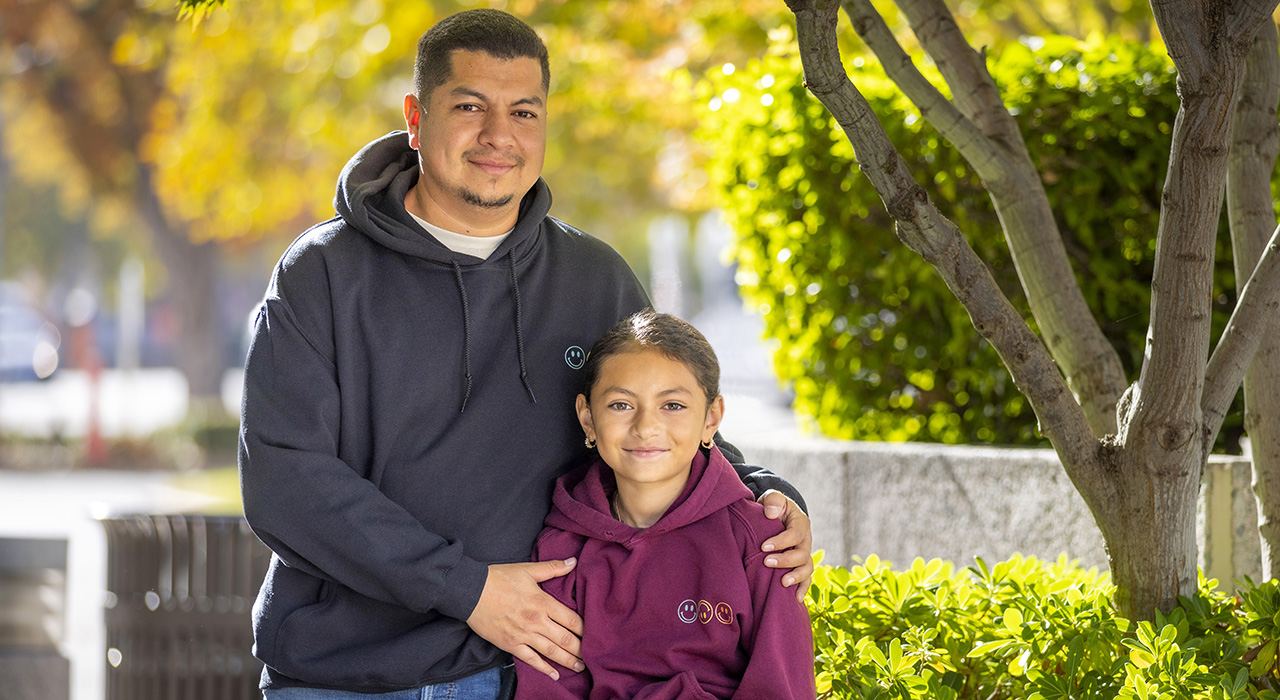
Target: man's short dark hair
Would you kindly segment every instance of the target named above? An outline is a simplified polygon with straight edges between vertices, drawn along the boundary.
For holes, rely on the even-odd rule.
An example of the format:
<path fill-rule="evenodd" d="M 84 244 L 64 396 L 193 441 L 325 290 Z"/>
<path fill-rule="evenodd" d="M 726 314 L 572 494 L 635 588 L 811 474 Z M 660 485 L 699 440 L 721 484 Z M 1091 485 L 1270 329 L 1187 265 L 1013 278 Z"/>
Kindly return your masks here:
<path fill-rule="evenodd" d="M 448 81 L 452 75 L 451 56 L 454 51 L 461 50 L 486 53 L 498 59 L 532 58 L 539 61 L 542 71 L 543 91 L 549 90 L 550 75 L 548 54 L 545 44 L 531 27 L 519 19 L 505 12 L 489 9 L 475 9 L 457 13 L 442 20 L 425 32 L 419 40 L 414 77 L 414 90 L 419 99 L 426 102 L 431 91 Z"/>

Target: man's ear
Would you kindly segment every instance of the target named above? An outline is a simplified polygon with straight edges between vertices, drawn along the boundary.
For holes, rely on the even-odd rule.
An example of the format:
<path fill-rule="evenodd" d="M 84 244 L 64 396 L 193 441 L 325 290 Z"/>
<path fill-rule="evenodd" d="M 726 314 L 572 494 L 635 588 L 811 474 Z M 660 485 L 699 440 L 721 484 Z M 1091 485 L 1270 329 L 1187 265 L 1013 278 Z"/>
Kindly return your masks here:
<path fill-rule="evenodd" d="M 407 130 L 409 135 L 409 146 L 415 150 L 419 149 L 418 129 L 423 110 L 416 96 L 410 93 L 405 95 L 403 108 L 403 112 Z"/>

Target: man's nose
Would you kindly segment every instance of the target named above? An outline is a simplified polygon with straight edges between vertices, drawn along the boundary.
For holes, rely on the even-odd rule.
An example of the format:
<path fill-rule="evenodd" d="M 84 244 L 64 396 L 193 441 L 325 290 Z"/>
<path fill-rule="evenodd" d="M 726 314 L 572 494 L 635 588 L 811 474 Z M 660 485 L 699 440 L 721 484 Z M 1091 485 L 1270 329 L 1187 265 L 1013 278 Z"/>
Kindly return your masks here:
<path fill-rule="evenodd" d="M 497 110 L 489 110 L 486 114 L 479 137 L 482 143 L 496 147 L 502 147 L 514 142 L 514 134 L 511 115 Z"/>

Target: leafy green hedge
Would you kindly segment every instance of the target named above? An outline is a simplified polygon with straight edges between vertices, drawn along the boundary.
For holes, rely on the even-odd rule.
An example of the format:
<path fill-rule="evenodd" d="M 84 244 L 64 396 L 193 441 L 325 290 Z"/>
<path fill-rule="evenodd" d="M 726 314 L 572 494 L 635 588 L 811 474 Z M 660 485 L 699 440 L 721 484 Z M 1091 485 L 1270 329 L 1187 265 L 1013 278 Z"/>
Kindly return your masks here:
<path fill-rule="evenodd" d="M 1277 641 L 1280 636 L 1280 589 L 1275 581 L 1256 586 L 1248 581 L 1239 597 L 1215 591 L 1217 582 L 1201 579 L 1199 592 L 1169 615 L 1135 625 L 1115 613 L 1108 576 L 1061 559 L 1052 564 L 1018 556 L 989 568 L 984 562 L 958 572 L 947 562 L 916 560 L 908 570 L 896 572 L 873 556 L 852 569 L 818 566 L 808 601 L 814 628 L 817 678 L 820 697 L 867 700 L 906 698 L 925 700 L 1112 700 L 1116 698 L 1147 700 L 1278 700 Z"/>
<path fill-rule="evenodd" d="M 774 360 L 780 377 L 794 385 L 797 410 L 814 417 L 823 432 L 841 438 L 1037 444 L 1034 415 L 994 353 L 974 331 L 966 313 L 928 264 L 895 240 L 892 223 L 873 188 L 856 167 L 851 146 L 825 109 L 804 87 L 794 39 L 781 32 L 767 57 L 727 74 L 719 70 L 702 81 L 699 102 L 705 107 L 699 137 L 711 153 L 709 179 L 737 236 L 738 281 L 749 303 L 763 312 L 769 336 L 781 342 Z M 1131 376 L 1136 376 L 1144 345 L 1160 194 L 1177 105 L 1173 69 L 1166 56 L 1135 43 L 1050 38 L 1034 48 L 1015 44 L 987 61 L 1040 169 L 1085 296 Z M 902 154 L 940 209 L 959 225 L 1025 318 L 1031 319 L 997 219 L 978 178 L 887 79 L 874 60 L 853 59 L 848 69 Z M 1214 323 L 1220 330 L 1235 299 L 1228 239 L 1224 234 L 1219 252 Z M 1238 414 L 1223 433 L 1239 433 Z"/>

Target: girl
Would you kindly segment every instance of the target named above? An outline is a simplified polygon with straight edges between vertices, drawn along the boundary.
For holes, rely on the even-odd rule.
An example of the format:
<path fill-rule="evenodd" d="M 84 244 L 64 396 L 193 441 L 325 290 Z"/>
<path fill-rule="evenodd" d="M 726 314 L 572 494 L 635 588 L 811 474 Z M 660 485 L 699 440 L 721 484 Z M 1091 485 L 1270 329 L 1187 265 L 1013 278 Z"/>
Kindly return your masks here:
<path fill-rule="evenodd" d="M 601 699 L 670 700 L 740 699 L 783 700 L 815 697 L 811 627 L 806 610 L 781 583 L 783 573 L 764 566 L 761 544 L 782 529 L 767 517 L 712 440 L 725 410 L 718 390 L 719 370 L 714 352 L 700 332 L 677 318 L 647 310 L 623 320 L 594 345 L 585 364 L 586 392 L 577 396 L 577 413 L 589 447 L 598 447 L 599 459 L 557 480 L 551 513 L 534 547 L 533 560 L 578 558 L 573 573 L 541 583 L 545 590 L 583 617 L 582 655 L 586 670 L 580 673 L 557 666 L 558 681 L 517 660 L 517 700 Z"/>

